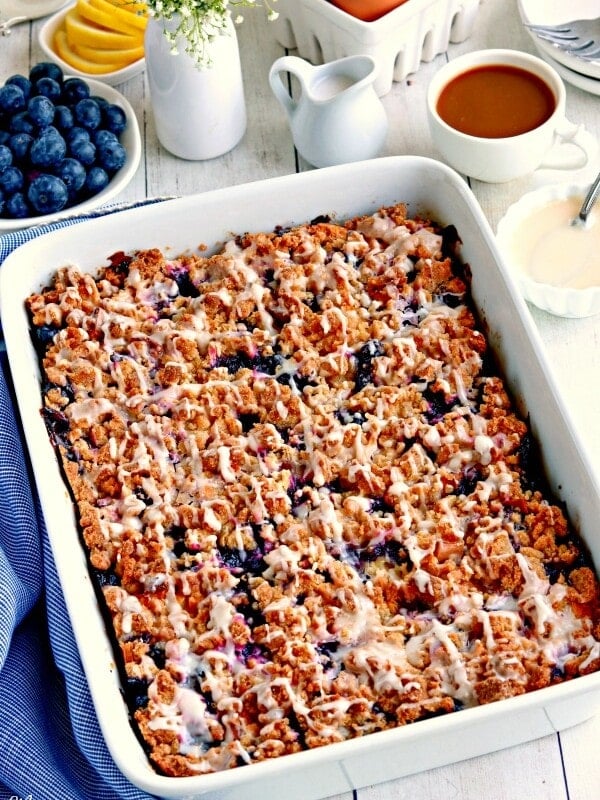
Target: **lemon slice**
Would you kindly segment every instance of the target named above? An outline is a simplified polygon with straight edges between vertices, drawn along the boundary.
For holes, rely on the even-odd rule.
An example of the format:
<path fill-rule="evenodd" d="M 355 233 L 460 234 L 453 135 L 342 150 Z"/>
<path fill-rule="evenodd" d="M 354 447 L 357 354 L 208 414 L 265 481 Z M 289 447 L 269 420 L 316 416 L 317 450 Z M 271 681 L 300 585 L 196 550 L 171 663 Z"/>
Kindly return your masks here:
<path fill-rule="evenodd" d="M 53 43 L 56 51 L 60 58 L 72 67 L 84 73 L 101 75 L 119 70 L 127 66 L 127 62 L 118 61 L 114 63 L 99 63 L 83 58 L 73 51 L 67 39 L 66 31 L 60 28 L 55 34 Z"/>
<path fill-rule="evenodd" d="M 76 7 L 81 17 L 87 21 L 90 21 L 110 31 L 114 31 L 130 35 L 138 35 L 141 33 L 140 29 L 124 22 L 115 14 L 115 9 L 109 4 L 110 8 L 109 12 L 102 10 L 91 4 L 90 0 L 78 0 Z"/>
<path fill-rule="evenodd" d="M 112 20 L 120 20 L 127 28 L 132 27 L 144 31 L 147 24 L 146 8 L 145 4 L 135 2 L 131 3 L 127 3 L 122 0 L 94 0 L 88 0 L 90 5 L 109 17 Z M 112 23 L 108 26 L 112 29 L 117 30 L 117 26 Z"/>
<path fill-rule="evenodd" d="M 102 28 L 82 18 L 76 9 L 71 9 L 65 16 L 65 28 L 69 46 L 82 45 L 94 48 L 114 50 L 131 49 L 143 44 L 143 37 L 138 31 L 134 36 Z M 115 55 L 115 61 L 120 60 Z"/>
<path fill-rule="evenodd" d="M 132 63 L 144 57 L 144 47 L 141 45 L 135 48 L 114 50 L 115 49 L 105 49 L 87 46 L 83 44 L 72 44 L 71 46 L 75 53 L 88 61 L 100 64 L 114 64 L 116 58 L 123 61 L 128 64 Z"/>

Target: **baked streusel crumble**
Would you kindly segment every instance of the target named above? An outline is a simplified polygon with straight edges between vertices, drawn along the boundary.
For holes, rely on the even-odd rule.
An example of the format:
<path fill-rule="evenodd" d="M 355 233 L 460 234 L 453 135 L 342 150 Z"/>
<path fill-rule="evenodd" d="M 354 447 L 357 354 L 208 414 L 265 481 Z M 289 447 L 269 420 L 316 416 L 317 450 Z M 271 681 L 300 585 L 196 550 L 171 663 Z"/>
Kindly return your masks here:
<path fill-rule="evenodd" d="M 172 776 L 218 771 L 344 740 L 541 688 L 600 669 L 600 607 L 598 582 L 581 542 L 542 481 L 528 425 L 517 415 L 470 302 L 468 270 L 460 263 L 457 231 L 414 216 L 401 204 L 341 223 L 324 218 L 294 228 L 234 236 L 216 253 L 169 257 L 157 249 L 113 255 L 93 276 L 69 265 L 58 271 L 52 285 L 26 301 L 43 369 L 43 413 L 73 496 L 80 529 L 120 657 L 132 722 L 157 770 Z"/>

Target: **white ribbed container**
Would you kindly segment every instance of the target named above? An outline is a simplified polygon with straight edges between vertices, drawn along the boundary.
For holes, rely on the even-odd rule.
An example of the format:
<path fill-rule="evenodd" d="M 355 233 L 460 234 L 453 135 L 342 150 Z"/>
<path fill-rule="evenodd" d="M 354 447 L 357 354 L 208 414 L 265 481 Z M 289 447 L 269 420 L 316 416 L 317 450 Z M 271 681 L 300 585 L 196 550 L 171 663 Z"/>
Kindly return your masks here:
<path fill-rule="evenodd" d="M 462 42 L 470 35 L 481 0 L 410 0 L 382 17 L 372 22 L 364 22 L 335 7 L 326 0 L 277 0 L 279 18 L 268 25 L 283 48 L 297 49 L 299 55 L 316 65 L 350 55 L 365 54 L 373 56 L 379 63 L 379 74 L 374 88 L 380 97 L 390 91 L 393 81 L 401 81 L 408 75 L 417 71 L 421 62 L 431 61 L 438 54 L 446 51 L 450 42 Z"/>

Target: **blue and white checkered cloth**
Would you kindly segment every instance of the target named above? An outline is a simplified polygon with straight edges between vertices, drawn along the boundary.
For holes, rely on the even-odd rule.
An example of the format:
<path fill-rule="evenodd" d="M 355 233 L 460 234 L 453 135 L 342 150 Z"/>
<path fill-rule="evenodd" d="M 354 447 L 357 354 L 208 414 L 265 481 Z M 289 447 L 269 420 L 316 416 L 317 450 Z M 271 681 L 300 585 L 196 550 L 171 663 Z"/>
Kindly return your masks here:
<path fill-rule="evenodd" d="M 0 360 L 0 800 L 14 800 L 30 797 L 35 800 L 149 800 L 150 796 L 133 786 L 117 769 L 104 743 L 81 664 L 51 552 L 43 519 L 31 481 L 18 418 L 15 411 L 6 354 L 2 351 Z M 53 229 L 77 223 L 82 217 L 67 219 L 42 227 L 9 233 L 0 238 L 0 264 L 13 249 L 34 237 Z M 98 213 L 111 213 L 121 210 L 122 206 L 112 206 Z"/>

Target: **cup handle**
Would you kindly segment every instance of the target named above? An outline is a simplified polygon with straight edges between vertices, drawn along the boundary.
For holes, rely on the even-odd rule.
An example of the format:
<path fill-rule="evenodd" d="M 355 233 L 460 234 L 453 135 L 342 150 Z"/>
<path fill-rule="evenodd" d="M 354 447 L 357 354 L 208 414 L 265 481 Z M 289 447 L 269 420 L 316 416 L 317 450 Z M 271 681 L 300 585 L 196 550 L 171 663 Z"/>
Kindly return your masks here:
<path fill-rule="evenodd" d="M 598 146 L 595 137 L 581 125 L 574 124 L 565 119 L 556 129 L 555 134 L 557 140 L 546 155 L 539 168 L 574 170 L 585 166 L 593 158 Z"/>

